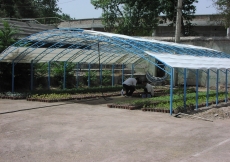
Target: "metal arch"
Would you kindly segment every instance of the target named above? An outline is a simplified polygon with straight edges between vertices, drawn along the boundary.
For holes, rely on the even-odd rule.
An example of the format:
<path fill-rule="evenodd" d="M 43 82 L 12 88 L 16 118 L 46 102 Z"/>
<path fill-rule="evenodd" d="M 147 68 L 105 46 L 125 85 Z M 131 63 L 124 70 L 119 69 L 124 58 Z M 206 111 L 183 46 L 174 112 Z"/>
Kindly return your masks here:
<path fill-rule="evenodd" d="M 89 59 L 87 58 L 91 56 L 91 57 L 97 56 L 98 52 L 98 51 L 95 50 L 91 52 L 92 53 L 87 54 L 87 56 L 79 61 L 79 62 L 83 62 L 87 59 Z M 92 63 L 92 61 L 94 61 L 96 58 L 95 59 L 91 61 L 90 63 Z M 108 44 L 104 45 L 104 46 L 108 46 L 106 45 Z M 98 44 L 98 43 L 99 42 L 95 43 Z M 96 54 L 93 54 L 94 53 Z M 93 55 L 91 55 L 91 54 L 92 54 Z"/>
<path fill-rule="evenodd" d="M 136 56 L 136 55 L 130 59 L 128 60 L 126 60 L 126 62 L 124 62 L 124 64 L 129 64 L 129 63 L 135 64 L 133 63 L 134 60 L 135 62 L 141 59 L 144 59 Z M 136 61 L 135 60 L 136 60 Z"/>
<path fill-rule="evenodd" d="M 127 55 L 124 53 L 121 54 L 120 51 L 128 52 L 121 49 L 118 48 L 118 49 L 120 49 L 115 51 L 118 53 L 114 54 L 116 53 L 111 53 L 112 54 L 108 53 L 108 55 L 112 55 L 113 56 L 109 57 L 102 62 L 100 63 L 107 63 L 111 61 L 113 59 L 117 57 L 120 57 L 115 55 L 117 54 L 118 55 Z M 102 48 L 100 51 L 101 53 L 102 55 L 100 56 L 102 56 L 108 52 L 111 52 L 112 49 L 116 49 L 117 47 L 116 45 L 110 42 L 106 42 L 109 43 L 108 46 L 113 45 L 115 46 L 110 48 L 107 48 L 107 50 L 104 49 L 104 51 Z M 102 50 L 104 52 L 101 52 L 101 50 Z M 107 62 L 105 61 L 110 60 Z M 96 59 L 95 57 L 94 61 Z"/>
<path fill-rule="evenodd" d="M 117 55 L 121 54 L 119 55 L 124 55 L 124 56 L 119 56 L 121 57 L 121 58 L 116 61 L 120 60 L 119 63 L 124 59 L 121 59 L 125 56 L 126 58 L 127 56 L 131 54 L 127 52 L 127 51 L 120 48 L 117 49 L 120 49 L 115 51 L 118 52 L 114 54 L 114 53 L 110 55 L 113 55 L 113 57 L 110 57 L 109 59 L 109 57 L 102 62 L 103 63 L 108 63 L 113 59 L 117 57 L 120 57 Z M 106 51 L 104 51 L 103 50 L 102 55 L 106 53 L 105 52 L 109 51 L 109 50 L 113 49 L 115 49 L 120 46 L 115 45 L 117 44 L 111 43 L 109 41 L 110 45 L 114 45 L 114 47 L 110 48 L 108 48 L 110 49 Z M 123 51 L 122 53 L 120 52 Z"/>
<path fill-rule="evenodd" d="M 15 62 L 14 66 L 27 55 L 33 51 L 37 48 L 38 48 L 46 44 L 45 42 L 36 42 L 36 43 L 32 45 L 19 54 L 12 62 Z M 14 61 L 18 60 L 17 61 L 17 62 Z"/>
<path fill-rule="evenodd" d="M 123 58 L 127 58 L 130 54 L 131 56 L 131 54 L 125 51 L 126 53 L 121 54 L 124 56 L 117 56 L 118 54 L 117 55 L 113 55 L 113 57 L 107 58 L 107 59 L 102 62 L 104 63 L 108 63 L 112 60 L 118 57 L 121 57 L 115 62 L 118 64 L 119 64 L 125 59 Z M 124 50 L 119 50 L 122 51 Z"/>
<path fill-rule="evenodd" d="M 57 35 L 51 35 L 47 37 L 44 37 L 46 38 L 39 41 L 28 47 L 27 48 L 27 49 L 20 53 L 13 61 L 18 60 L 16 59 L 20 59 L 17 61 L 17 63 L 21 60 L 27 55 L 31 52 L 35 50 L 37 48 L 41 47 L 43 45 L 48 44 L 46 42 L 42 42 L 40 41 L 48 39 L 52 37 L 59 36 Z M 29 52 L 26 51 L 29 50 Z"/>
<path fill-rule="evenodd" d="M 146 42 L 142 43 L 141 41 L 135 43 L 141 44 L 139 45 L 146 47 L 148 50 L 159 53 L 162 52 L 158 50 L 154 50 L 155 47 L 159 47 L 154 44 L 149 43 L 151 42 Z M 172 53 L 172 52 L 167 50 L 165 51 L 164 49 L 164 52 L 169 53 L 173 54 Z M 161 48 L 160 48 L 161 50 L 163 49 Z"/>
<path fill-rule="evenodd" d="M 120 51 L 124 51 L 128 54 L 123 54 L 121 55 L 126 55 L 127 58 L 128 55 L 132 55 L 132 54 L 128 52 L 127 51 L 125 47 L 124 50 L 122 49 L 123 50 L 118 50 Z M 115 47 L 122 47 L 117 45 L 118 44 L 110 43 L 112 41 L 108 42 L 109 43 L 113 45 L 115 45 Z M 110 58 L 111 61 L 113 58 Z M 134 58 L 134 60 L 136 59 L 138 58 Z M 137 56 L 135 55 L 133 55 L 133 56 Z M 105 61 L 108 59 L 104 60 Z M 114 55 L 113 53 L 112 55 Z M 127 45 L 127 44 L 126 43 L 126 45 Z M 110 49 L 111 49 L 111 48 L 110 47 Z M 105 54 L 105 51 L 104 52 Z M 107 51 L 106 50 L 106 52 L 107 52 Z M 114 58 L 115 58 L 115 57 L 114 56 Z M 132 58 L 133 58 L 133 57 L 132 56 Z M 104 62 L 103 61 L 103 63 L 104 63 Z"/>
<path fill-rule="evenodd" d="M 127 49 L 126 51 L 124 47 L 124 50 L 122 49 L 119 51 L 125 51 L 127 54 L 121 54 L 124 55 L 126 57 L 129 55 L 131 55 L 131 53 L 127 52 Z M 110 43 L 117 47 L 121 47 L 117 45 L 118 44 Z M 113 60 L 111 59 L 115 58 L 119 56 L 115 56 L 113 57 L 111 57 L 110 60 Z M 110 59 L 108 58 L 105 60 L 103 61 L 106 61 L 108 59 Z M 103 53 L 105 53 L 104 51 Z M 110 47 L 110 49 L 111 49 L 111 48 Z M 106 50 L 106 52 L 107 52 L 107 51 Z M 103 55 L 103 54 L 102 53 L 102 55 Z M 134 56 L 135 56 L 135 55 L 134 54 Z"/>
<path fill-rule="evenodd" d="M 172 49 L 174 53 L 184 55 L 182 54 L 186 54 L 187 51 L 182 47 L 175 46 L 171 46 L 167 45 L 170 46 L 168 47 Z M 194 55 L 191 53 L 194 53 L 194 51 L 189 51 L 191 50 L 188 51 L 190 55 Z"/>
<path fill-rule="evenodd" d="M 169 53 L 173 53 L 172 52 L 168 50 L 169 46 L 164 44 L 156 43 L 152 46 L 156 46 L 165 52 Z"/>
<path fill-rule="evenodd" d="M 96 43 L 92 43 L 92 44 L 87 46 L 81 50 L 76 53 L 68 59 L 67 58 L 66 62 L 71 62 L 77 58 L 82 55 L 84 54 L 84 49 L 88 49 L 86 48 L 91 47 L 91 45 L 97 44 L 97 41 Z M 80 52 L 80 55 L 79 54 Z M 79 61 L 78 60 L 78 62 L 79 62 Z"/>
<path fill-rule="evenodd" d="M 104 42 L 109 42 L 107 43 L 111 42 L 107 40 L 111 40 L 107 38 L 106 40 L 105 37 L 104 37 L 93 35 L 93 39 L 92 36 L 92 35 L 87 34 L 83 33 L 85 37 L 86 38 L 90 38 L 96 41 L 98 41 L 95 43 L 91 44 L 86 47 L 87 48 L 92 46 L 98 43 L 98 42 L 99 41 Z M 84 54 L 84 52 L 83 54 L 84 50 L 82 50 L 76 53 L 67 60 L 67 62 L 71 62 L 78 57 Z M 95 52 L 96 51 L 92 51 L 91 53 L 86 56 L 88 57 L 86 58 L 81 59 L 83 60 L 81 60 L 77 62 L 81 62 L 89 57 L 88 56 L 90 56 L 90 54 Z M 79 56 L 79 52 L 81 52 L 81 53 Z"/>
<path fill-rule="evenodd" d="M 97 46 L 98 44 L 97 49 L 96 51 L 96 48 L 94 52 L 91 53 L 97 53 L 91 57 L 98 55 L 96 54 L 98 54 L 98 52 L 99 48 L 98 50 L 99 47 L 98 47 L 100 42 L 97 42 Z M 100 56 L 104 55 L 102 54 L 105 53 L 111 49 L 109 48 L 106 49 L 108 50 L 104 50 L 103 52 L 101 52 L 102 49 L 100 47 L 100 55 L 101 53 L 102 55 Z M 105 42 L 109 44 L 106 44 L 99 46 L 101 47 L 103 47 L 111 45 L 109 43 L 111 42 L 107 42 Z M 90 63 L 94 62 L 94 60 L 97 60 L 95 59 L 97 58 L 93 59 Z M 85 59 L 80 60 L 82 61 Z"/>
<path fill-rule="evenodd" d="M 145 60 L 146 60 L 151 63 L 160 68 L 162 67 L 160 67 L 155 63 L 150 60 L 149 61 L 146 57 L 145 58 L 143 54 L 142 55 L 137 53 L 136 52 L 136 51 L 129 50 L 134 53 L 135 53 Z M 135 46 L 133 47 L 133 45 L 127 42 L 125 43 L 127 43 L 131 46 L 136 49 L 142 51 L 140 52 L 145 53 L 143 50 Z M 120 39 L 117 37 L 112 37 L 113 39 L 119 41 L 120 42 L 124 42 L 124 40 Z M 172 67 L 163 62 L 161 63 L 163 63 L 169 67 L 172 68 Z M 163 69 L 162 70 L 164 71 L 170 75 L 170 73 L 169 73 Z M 156 59 L 155 56 L 154 58 Z"/>
<path fill-rule="evenodd" d="M 188 50 L 189 54 L 189 55 L 196 56 L 201 56 L 201 54 L 200 53 L 196 53 L 196 51 L 192 50 L 189 48 L 184 47 L 182 48 L 178 47 L 176 48 L 181 49 L 185 52 L 187 52 Z"/>
<path fill-rule="evenodd" d="M 77 38 L 81 37 L 81 38 L 94 40 L 108 42 L 113 43 L 113 39 L 114 38 L 103 35 L 103 33 L 100 35 L 88 33 L 84 33 L 84 30 L 80 29 L 75 29 L 69 28 L 63 29 L 55 29 L 41 32 L 30 36 L 15 43 L 11 46 L 5 50 L 3 52 L 0 58 L 0 60 L 3 60 L 9 53 L 13 51 L 19 47 L 24 46 L 30 42 L 36 40 L 40 40 L 39 43 L 43 42 L 41 40 L 45 38 L 46 40 L 50 35 L 50 37 L 61 36 L 65 35 L 66 33 L 67 32 L 73 35 L 77 33 L 81 34 L 77 36 Z M 142 41 L 138 41 L 131 39 L 116 37 L 125 42 L 135 42 L 135 43 L 139 49 L 144 50 L 143 47 L 155 47 L 155 52 L 160 52 L 164 51 L 170 53 L 172 53 L 172 51 L 176 51 L 178 53 L 183 54 L 183 51 L 184 52 L 189 55 L 196 55 L 209 57 L 226 58 L 230 58 L 230 56 L 226 54 L 225 53 L 207 49 L 203 49 L 188 47 L 166 44 L 162 44 L 158 42 Z M 22 52 L 19 56 L 16 57 L 14 61 L 15 61 L 20 58 L 28 52 L 33 49 L 26 49 L 28 50 Z M 37 43 L 38 44 L 33 44 L 33 46 L 27 48 L 29 48 L 35 46 L 35 48 L 39 48 L 42 44 Z"/>
<path fill-rule="evenodd" d="M 23 39 L 16 42 L 3 51 L 1 54 L 2 54 L 6 53 L 5 54 L 1 59 L 0 57 L 0 61 L 4 59 L 7 55 L 20 47 L 24 46 L 30 42 L 34 40 L 31 39 L 31 41 L 29 38 L 33 37 L 37 35 L 38 35 L 38 33 L 32 35 L 31 35 Z M 47 31 L 44 31 L 39 33 L 41 35 Z M 10 49 L 12 50 L 9 50 Z M 10 51 L 7 51 L 8 50 Z"/>
<path fill-rule="evenodd" d="M 34 60 L 34 63 L 40 62 L 38 61 L 40 60 L 47 55 L 53 51 L 57 48 L 59 48 L 63 46 L 64 44 L 62 42 L 69 39 L 74 38 L 71 34 L 71 37 L 66 37 L 68 38 L 65 37 L 58 42 L 49 47 L 44 51 L 37 56 Z"/>
<path fill-rule="evenodd" d="M 148 47 L 150 46 L 145 44 L 147 44 L 147 42 L 143 42 L 145 43 L 135 41 L 135 42 L 132 40 L 130 40 L 131 43 L 140 44 L 145 47 L 149 50 L 151 50 L 151 51 L 159 53 L 160 51 L 156 48 L 152 47 Z M 152 45 L 152 44 L 151 43 L 151 45 Z"/>
<path fill-rule="evenodd" d="M 167 47 L 165 44 L 163 48 L 162 45 L 158 43 L 153 43 L 152 41 L 151 46 L 151 47 L 160 49 L 159 53 L 160 52 L 162 52 L 162 51 L 166 53 L 173 53 L 170 51 L 165 47 Z M 150 44 L 150 42 L 145 42 L 146 44 Z M 142 44 L 143 45 L 141 42 L 138 42 L 138 44 Z"/>
<path fill-rule="evenodd" d="M 144 45 L 140 42 L 132 41 L 134 40 L 130 41 L 131 40 L 127 41 L 132 44 L 138 44 L 142 46 L 146 46 Z M 126 60 L 128 61 L 124 63 L 128 64 L 126 63 L 131 63 L 132 61 L 138 59 L 136 57 L 132 57 L 134 58 L 130 60 Z M 140 56 L 139 59 L 141 59 Z M 148 48 L 150 47 L 145 47 Z M 125 39 L 124 41 L 126 41 Z M 151 48 L 150 50 L 152 50 Z M 159 52 L 158 50 L 157 52 Z M 136 55 L 135 54 L 135 56 L 136 56 Z M 146 60 L 146 59 L 145 58 L 145 60 Z M 156 64 L 155 63 L 155 65 L 156 65 Z"/>
<path fill-rule="evenodd" d="M 38 48 L 47 43 L 43 42 L 36 42 L 36 43 L 30 46 L 29 49 L 31 49 L 31 51 L 27 53 L 27 54 L 35 50 L 33 47 L 35 44 L 44 43 L 42 45 L 38 46 L 35 47 Z M 61 53 L 66 50 L 68 50 L 69 47 L 67 48 L 61 52 Z M 56 56 L 54 58 L 50 60 L 52 63 L 53 60 Z M 22 52 L 25 52 L 28 48 L 24 51 Z M 58 59 L 61 57 L 62 57 L 61 55 Z M 73 46 L 72 44 L 70 47 Z M 48 38 L 49 38 L 49 37 L 48 36 Z M 58 54 L 57 53 L 57 55 L 58 55 Z"/>
<path fill-rule="evenodd" d="M 49 34 L 51 35 L 44 37 L 44 36 L 40 38 L 44 38 L 39 41 L 35 43 L 30 46 L 27 47 L 27 49 L 20 53 L 13 61 L 14 62 L 15 62 L 14 66 L 27 55 L 33 51 L 37 48 L 41 47 L 41 46 L 46 44 L 46 42 L 42 42 L 42 40 L 45 40 L 58 35 L 55 34 L 53 35 Z M 32 41 L 27 41 L 24 45 L 29 43 L 30 42 Z M 12 50 L 11 51 L 11 52 L 16 49 L 18 48 L 18 47 L 16 48 Z M 14 61 L 19 60 L 16 62 Z M 42 35 L 41 33 L 40 35 Z"/>
<path fill-rule="evenodd" d="M 62 57 L 72 51 L 79 47 L 80 47 L 82 46 L 78 44 L 74 44 L 70 46 L 65 49 L 59 53 L 49 61 L 53 62 L 51 61 L 57 61 Z M 84 42 L 83 40 L 82 42 Z"/>

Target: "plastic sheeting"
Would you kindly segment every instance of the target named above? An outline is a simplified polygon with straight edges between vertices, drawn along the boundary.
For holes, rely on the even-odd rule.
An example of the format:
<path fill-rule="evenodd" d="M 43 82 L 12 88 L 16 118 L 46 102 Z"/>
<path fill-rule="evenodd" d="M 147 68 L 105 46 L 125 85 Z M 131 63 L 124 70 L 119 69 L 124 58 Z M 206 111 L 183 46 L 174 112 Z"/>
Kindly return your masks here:
<path fill-rule="evenodd" d="M 168 54 L 162 53 L 164 54 L 155 53 L 147 51 L 146 52 L 146 53 L 154 57 L 164 63 L 174 68 L 179 68 L 198 69 L 230 69 L 230 59 L 224 58 L 205 57 L 197 56 L 184 55 L 172 54 Z"/>
<path fill-rule="evenodd" d="M 40 61 L 38 62 L 48 62 L 52 60 L 53 61 L 65 62 L 65 61 L 78 63 L 77 62 L 91 63 L 96 63 L 99 61 L 99 56 L 98 51 L 90 50 L 74 49 L 70 51 L 65 52 L 64 48 L 61 49 L 59 48 L 52 50 L 48 55 L 43 55 L 45 56 L 38 60 Z M 44 52 L 48 49 L 44 48 L 39 48 L 35 49 L 25 56 L 21 58 L 21 57 L 17 58 L 19 52 L 20 53 L 21 53 L 27 49 L 26 47 L 21 47 L 17 48 L 17 50 L 12 52 L 5 57 L 4 62 L 12 62 L 12 60 L 19 61 L 19 63 L 30 63 L 32 59 L 35 63 L 37 57 L 38 59 L 41 53 L 46 53 Z M 100 54 L 100 62 L 104 64 L 111 64 L 115 63 L 120 64 L 130 62 L 128 63 L 133 63 L 139 60 L 141 58 L 140 57 L 133 55 L 135 56 L 130 56 L 127 54 L 122 54 L 114 53 L 110 52 L 110 53 L 101 52 Z M 62 56 L 58 60 L 58 54 Z"/>
<path fill-rule="evenodd" d="M 179 44 L 170 42 L 159 41 L 127 36 L 125 35 L 102 32 L 78 29 L 66 28 L 68 29 L 56 29 L 45 31 L 32 35 L 21 40 L 12 45 L 0 54 L 0 62 L 28 63 L 50 62 L 57 61 L 69 62 L 88 63 L 99 63 L 99 59 L 101 64 L 132 64 L 140 61 L 143 59 L 152 63 L 155 63 L 152 58 L 156 58 L 165 64 L 166 66 L 182 68 L 199 69 L 210 69 L 208 68 L 224 69 L 229 68 L 228 62 L 230 61 L 230 55 L 216 50 L 196 46 Z"/>

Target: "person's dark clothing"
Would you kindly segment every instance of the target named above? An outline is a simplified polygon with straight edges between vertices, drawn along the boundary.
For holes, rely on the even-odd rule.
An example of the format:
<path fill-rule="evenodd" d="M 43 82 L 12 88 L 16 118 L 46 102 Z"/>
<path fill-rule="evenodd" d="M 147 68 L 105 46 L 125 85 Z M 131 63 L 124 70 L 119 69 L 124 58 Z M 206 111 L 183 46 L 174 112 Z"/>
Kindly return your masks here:
<path fill-rule="evenodd" d="M 128 96 L 132 96 L 132 95 L 135 90 L 135 86 L 129 86 L 125 84 L 123 84 L 123 88 L 125 89 L 127 97 Z"/>

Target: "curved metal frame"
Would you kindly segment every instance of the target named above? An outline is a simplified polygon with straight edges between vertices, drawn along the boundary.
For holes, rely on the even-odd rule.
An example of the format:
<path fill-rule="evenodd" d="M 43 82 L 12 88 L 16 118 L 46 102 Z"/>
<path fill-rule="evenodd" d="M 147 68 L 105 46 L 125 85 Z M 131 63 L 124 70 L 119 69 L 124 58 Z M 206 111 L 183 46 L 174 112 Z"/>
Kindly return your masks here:
<path fill-rule="evenodd" d="M 32 35 L 20 40 L 9 47 L 0 54 L 0 62 L 4 60 L 7 56 L 16 50 L 21 47 L 26 47 L 26 49 L 19 53 L 12 61 L 12 91 L 14 91 L 14 66 L 18 63 L 24 58 L 35 50 L 51 42 L 53 44 L 47 48 L 42 52 L 35 57 L 30 59 L 28 63 L 31 63 L 31 71 L 33 71 L 33 64 L 38 62 L 44 57 L 49 54 L 53 51 L 59 48 L 64 46 L 66 41 L 70 46 L 64 49 L 60 52 L 55 54 L 48 62 L 48 73 L 50 73 L 50 66 L 51 62 L 60 60 L 64 56 L 68 54 L 72 51 L 76 49 L 82 49 L 75 53 L 69 56 L 69 57 L 64 63 L 64 69 L 68 66 L 67 62 L 72 62 L 83 55 L 84 55 L 88 48 L 92 48 L 91 52 L 87 53 L 85 57 L 77 61 L 78 64 L 85 61 L 91 60 L 89 63 L 89 69 L 91 63 L 98 63 L 98 53 L 97 46 L 98 42 L 106 42 L 106 44 L 100 46 L 100 56 L 102 59 L 105 55 L 107 57 L 100 64 L 112 64 L 114 72 L 114 64 L 122 64 L 122 69 L 124 68 L 124 64 L 132 64 L 132 66 L 141 59 L 149 62 L 160 68 L 164 71 L 171 76 L 170 96 L 170 113 L 172 113 L 173 91 L 173 81 L 174 69 L 168 65 L 161 61 L 166 66 L 170 69 L 169 71 L 165 70 L 160 67 L 154 62 L 148 58 L 154 58 L 153 56 L 147 55 L 145 51 L 150 51 L 156 53 L 164 53 L 185 55 L 200 56 L 222 58 L 230 58 L 230 55 L 225 53 L 205 48 L 194 48 L 191 46 L 182 45 L 173 43 L 164 43 L 159 41 L 155 41 L 133 38 L 127 36 L 123 37 L 120 35 L 101 33 L 103 32 L 88 32 L 81 29 L 64 28 L 62 29 L 56 29 L 45 31 Z M 208 104 L 209 86 L 209 68 L 207 71 L 207 102 Z M 226 76 L 226 85 L 227 83 L 227 74 L 229 70 L 227 68 L 226 71 L 222 71 Z M 218 86 L 219 70 L 217 70 L 217 81 L 216 85 Z M 112 62 L 113 58 L 118 58 L 116 62 Z M 184 69 L 184 78 L 186 78 L 186 73 L 186 69 Z M 197 79 L 198 81 L 198 69 L 196 72 Z M 218 95 L 215 97 L 217 98 L 216 103 L 218 103 Z M 84 44 L 85 48 L 79 48 Z M 33 79 L 31 74 L 31 80 Z M 122 80 L 124 79 L 122 75 Z M 186 83 L 186 79 L 184 80 Z M 65 71 L 64 76 L 65 78 Z M 32 90 L 32 83 L 31 88 Z M 226 92 L 227 94 L 227 87 Z M 217 91 L 218 94 L 218 88 Z M 197 95 L 196 98 L 197 101 Z"/>

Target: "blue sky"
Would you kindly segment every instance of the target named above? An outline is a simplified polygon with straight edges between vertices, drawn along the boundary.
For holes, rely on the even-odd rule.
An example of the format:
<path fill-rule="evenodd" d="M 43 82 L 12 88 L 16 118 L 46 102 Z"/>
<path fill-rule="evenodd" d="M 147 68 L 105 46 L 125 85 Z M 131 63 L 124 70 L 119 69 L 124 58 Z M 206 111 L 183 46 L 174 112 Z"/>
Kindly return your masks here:
<path fill-rule="evenodd" d="M 73 18 L 79 19 L 92 18 L 99 18 L 101 15 L 102 10 L 96 10 L 92 4 L 91 6 L 90 0 L 59 0 L 58 5 L 62 10 L 62 12 L 69 15 Z M 212 0 L 199 0 L 199 2 L 195 5 L 197 6 L 197 10 L 196 14 L 212 14 L 216 13 L 216 11 L 212 4 Z"/>

